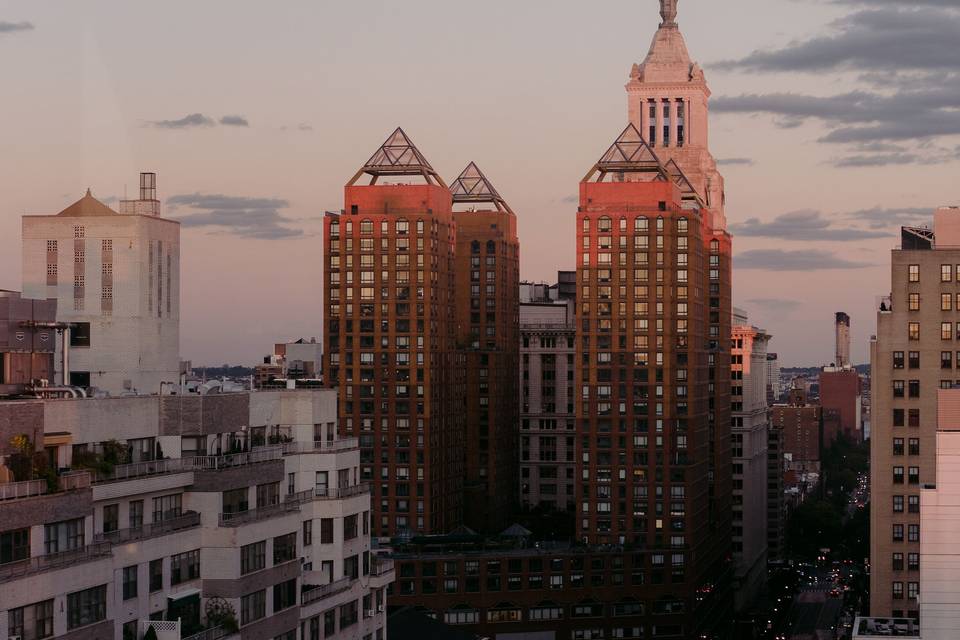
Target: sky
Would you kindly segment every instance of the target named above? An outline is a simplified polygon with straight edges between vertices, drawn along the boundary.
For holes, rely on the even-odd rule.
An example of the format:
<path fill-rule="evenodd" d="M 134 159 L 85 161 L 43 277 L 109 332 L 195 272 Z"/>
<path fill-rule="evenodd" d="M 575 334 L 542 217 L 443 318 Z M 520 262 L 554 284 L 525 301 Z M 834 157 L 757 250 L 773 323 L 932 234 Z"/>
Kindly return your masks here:
<path fill-rule="evenodd" d="M 658 0 L 608 0 L 601 4 L 569 0 L 406 0 L 249 2 L 218 0 L 135 3 L 118 0 L 0 0 L 0 288 L 20 289 L 20 215 L 57 213 L 89 188 L 108 204 L 136 191 L 138 171 L 156 171 L 165 216 L 182 220 L 181 353 L 196 364 L 255 364 L 277 341 L 321 335 L 322 214 L 342 207 L 342 186 L 398 125 L 403 128 L 448 182 L 475 160 L 518 215 L 522 279 L 550 281 L 574 264 L 577 183 L 627 123 L 625 84 L 633 63 L 642 61 L 659 22 Z M 852 318 L 853 361 L 867 362 L 878 296 L 889 293 L 889 251 L 897 245 L 899 224 L 931 224 L 934 207 L 960 204 L 960 55 L 960 0 L 680 0 L 678 21 L 692 55 L 705 69 L 711 89 L 711 147 L 726 177 L 728 228 L 734 236 L 734 302 L 774 336 L 771 346 L 785 366 L 829 364 L 833 357 L 833 313 L 844 309 Z"/>

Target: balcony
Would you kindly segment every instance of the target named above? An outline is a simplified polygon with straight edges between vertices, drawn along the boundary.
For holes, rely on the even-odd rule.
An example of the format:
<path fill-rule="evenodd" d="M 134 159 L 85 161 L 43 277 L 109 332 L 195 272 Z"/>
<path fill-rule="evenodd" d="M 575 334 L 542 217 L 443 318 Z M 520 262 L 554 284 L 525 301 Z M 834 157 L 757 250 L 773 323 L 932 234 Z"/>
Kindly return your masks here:
<path fill-rule="evenodd" d="M 306 453 L 333 453 L 360 448 L 358 438 L 345 438 L 332 441 L 298 442 L 289 442 L 282 445 L 284 455 L 290 455 Z"/>
<path fill-rule="evenodd" d="M 371 560 L 370 575 L 379 577 L 390 573 L 394 571 L 394 561 L 390 559 L 384 558 L 375 555 L 371 555 Z"/>
<path fill-rule="evenodd" d="M 300 503 L 295 501 L 285 501 L 280 503 L 243 511 L 228 513 L 221 513 L 219 516 L 219 523 L 221 527 L 235 527 L 250 523 L 285 515 L 292 512 L 300 511 Z"/>
<path fill-rule="evenodd" d="M 282 459 L 284 453 L 282 445 L 257 448 L 248 452 L 214 456 L 201 456 L 158 460 L 121 465 L 116 466 L 109 474 L 98 475 L 97 482 L 109 482 L 126 480 L 156 475 L 200 471 L 214 471 L 239 467 Z"/>
<path fill-rule="evenodd" d="M 19 499 L 87 488 L 91 486 L 91 475 L 87 472 L 69 472 L 58 477 L 58 489 L 51 492 L 46 480 L 32 480 L 0 484 L 0 501 Z"/>
<path fill-rule="evenodd" d="M 353 581 L 349 576 L 347 576 L 328 584 L 317 586 L 313 586 L 303 591 L 301 595 L 301 604 L 306 605 L 350 589 Z"/>
<path fill-rule="evenodd" d="M 143 526 L 118 530 L 105 533 L 100 533 L 95 536 L 95 540 L 107 542 L 114 544 L 120 544 L 157 537 L 201 526 L 201 515 L 197 512 L 190 511 L 178 517 L 148 524 Z"/>
<path fill-rule="evenodd" d="M 315 499 L 342 499 L 369 493 L 370 489 L 369 483 L 361 483 L 351 486 L 335 488 L 333 487 L 315 488 L 313 493 Z"/>
<path fill-rule="evenodd" d="M 91 561 L 111 555 L 111 544 L 107 542 L 97 542 L 78 549 L 34 557 L 21 561 L 0 566 L 0 581 L 6 580 L 49 570 L 61 568 Z"/>

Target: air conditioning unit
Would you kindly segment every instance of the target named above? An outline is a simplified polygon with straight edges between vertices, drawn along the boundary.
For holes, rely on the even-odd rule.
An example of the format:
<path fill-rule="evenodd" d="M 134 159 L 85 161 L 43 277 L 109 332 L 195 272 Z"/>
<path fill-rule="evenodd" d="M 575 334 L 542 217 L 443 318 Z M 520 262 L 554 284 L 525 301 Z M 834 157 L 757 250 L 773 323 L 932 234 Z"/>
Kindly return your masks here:
<path fill-rule="evenodd" d="M 18 635 L 10 635 L 9 637 L 8 635 L 8 640 L 22 640 L 22 636 Z"/>
<path fill-rule="evenodd" d="M 381 604 L 377 606 L 377 612 L 379 613 L 383 613 L 384 611 L 384 606 L 385 605 Z"/>
<path fill-rule="evenodd" d="M 366 611 L 366 617 L 371 618 L 369 617 L 374 617 L 376 613 L 376 611 L 372 609 Z"/>

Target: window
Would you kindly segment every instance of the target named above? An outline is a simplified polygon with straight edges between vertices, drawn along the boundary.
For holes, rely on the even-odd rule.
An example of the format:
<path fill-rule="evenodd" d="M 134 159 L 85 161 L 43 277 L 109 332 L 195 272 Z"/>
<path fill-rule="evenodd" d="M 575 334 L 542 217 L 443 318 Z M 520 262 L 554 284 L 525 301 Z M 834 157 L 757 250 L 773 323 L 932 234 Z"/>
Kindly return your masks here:
<path fill-rule="evenodd" d="M 106 584 L 67 595 L 67 626 L 69 630 L 103 621 L 106 617 Z"/>
<path fill-rule="evenodd" d="M 248 498 L 249 494 L 248 488 L 242 488 L 224 491 L 222 494 L 222 510 L 224 514 L 229 514 L 246 512 L 249 508 Z M 155 500 L 155 510 L 156 508 L 156 498 Z"/>
<path fill-rule="evenodd" d="M 53 636 L 54 601 L 50 599 L 23 607 L 9 610 L 8 615 L 8 637 L 18 636 L 27 640 L 37 640 Z"/>
<path fill-rule="evenodd" d="M 313 520 L 311 519 L 303 522 L 303 542 L 304 546 L 308 546 L 312 545 L 312 538 Z"/>
<path fill-rule="evenodd" d="M 904 480 L 904 468 L 901 466 L 893 466 L 893 476 L 892 480 L 894 484 L 903 484 Z"/>
<path fill-rule="evenodd" d="M 170 581 L 171 586 L 176 585 L 191 580 L 199 578 L 200 574 L 200 554 L 199 550 L 195 550 L 171 556 L 170 563 L 171 570 Z"/>
<path fill-rule="evenodd" d="M 893 416 L 892 420 L 893 422 L 893 426 L 901 426 L 901 427 L 905 425 L 905 411 L 902 409 L 893 409 Z"/>
<path fill-rule="evenodd" d="M 266 613 L 266 590 L 262 590 L 246 595 L 241 598 L 241 625 L 245 625 L 265 617 Z"/>
<path fill-rule="evenodd" d="M 953 294 L 949 293 L 941 293 L 941 311 L 951 311 L 952 307 Z"/>
<path fill-rule="evenodd" d="M 893 438 L 893 455 L 898 456 L 904 455 L 904 438 Z"/>
<path fill-rule="evenodd" d="M 948 264 L 946 265 L 941 265 L 941 282 L 952 282 L 952 266 Z"/>
<path fill-rule="evenodd" d="M 153 498 L 153 522 L 159 522 L 180 517 L 182 514 L 182 494 L 171 494 L 173 495 L 162 496 Z"/>
<path fill-rule="evenodd" d="M 292 579 L 281 583 L 274 585 L 273 590 L 273 612 L 275 613 L 293 606 L 297 603 L 296 594 L 296 579 Z"/>
<path fill-rule="evenodd" d="M 266 545 L 266 541 L 255 542 L 241 547 L 241 576 L 265 568 Z"/>
<path fill-rule="evenodd" d="M 892 583 L 892 595 L 893 599 L 903 599 L 903 582 L 896 581 Z"/>
<path fill-rule="evenodd" d="M 902 513 L 904 510 L 904 496 L 900 495 L 893 495 L 893 513 Z"/>
<path fill-rule="evenodd" d="M 920 278 L 919 265 L 917 264 L 912 264 L 908 266 L 908 282 L 919 282 Z"/>
<path fill-rule="evenodd" d="M 151 560 L 149 564 L 149 589 L 151 593 L 163 590 L 163 558 Z"/>
<path fill-rule="evenodd" d="M 896 571 L 903 570 L 904 566 L 904 557 L 902 552 L 892 553 L 892 568 Z"/>
<path fill-rule="evenodd" d="M 904 351 L 894 351 L 892 356 L 893 358 L 893 369 L 904 369 Z"/>
<path fill-rule="evenodd" d="M 908 426 L 913 427 L 920 427 L 920 412 L 919 408 L 912 408 L 908 410 Z"/>
<path fill-rule="evenodd" d="M 479 614 L 477 610 L 473 609 L 454 609 L 444 613 L 444 623 L 452 625 L 475 624 L 479 623 Z"/>
<path fill-rule="evenodd" d="M 331 544 L 334 542 L 333 527 L 333 518 L 324 518 L 320 520 L 320 544 Z"/>
<path fill-rule="evenodd" d="M 893 542 L 903 542 L 904 538 L 904 532 L 902 524 L 894 524 L 892 528 L 892 538 Z"/>
<path fill-rule="evenodd" d="M 103 506 L 103 532 L 106 533 L 112 532 L 118 530 L 119 526 L 119 504 L 112 504 Z"/>
<path fill-rule="evenodd" d="M 358 534 L 358 514 L 354 514 L 345 517 L 343 522 L 344 530 L 344 540 L 350 540 L 356 538 Z"/>
<path fill-rule="evenodd" d="M 143 516 L 144 504 L 143 500 L 134 500 L 129 503 L 128 514 L 128 524 L 131 529 L 141 528 L 143 524 Z"/>
<path fill-rule="evenodd" d="M 4 564 L 26 559 L 30 557 L 30 528 L 24 528 L 0 533 L 0 564 Z"/>
<path fill-rule="evenodd" d="M 920 340 L 920 324 L 917 322 L 910 322 L 908 325 L 908 336 L 909 340 Z M 950 339 L 950 331 L 948 331 L 948 335 L 943 339 Z"/>
<path fill-rule="evenodd" d="M 909 599 L 916 600 L 919 596 L 919 582 L 908 582 L 908 588 L 907 595 Z"/>
<path fill-rule="evenodd" d="M 47 555 L 84 548 L 85 544 L 84 519 L 79 518 L 70 520 L 44 525 L 45 543 L 44 553 Z"/>
<path fill-rule="evenodd" d="M 893 380 L 893 397 L 898 398 L 904 398 L 905 385 L 903 380 Z"/>
<path fill-rule="evenodd" d="M 952 369 L 952 351 L 941 351 L 941 369 Z"/>
<path fill-rule="evenodd" d="M 296 532 L 273 538 L 273 561 L 274 565 L 290 561 L 296 558 Z"/>
<path fill-rule="evenodd" d="M 919 571 L 919 553 L 914 552 L 908 554 L 907 569 L 910 571 Z"/>
<path fill-rule="evenodd" d="M 920 353 L 917 351 L 910 351 L 909 354 L 908 365 L 910 369 L 916 369 L 920 368 Z"/>
<path fill-rule="evenodd" d="M 911 398 L 920 398 L 920 380 L 910 380 L 908 383 L 908 396 Z"/>
<path fill-rule="evenodd" d="M 90 347 L 90 323 L 73 323 L 70 333 L 70 347 Z M 82 279 L 80 285 L 82 287 Z"/>
<path fill-rule="evenodd" d="M 908 513 L 920 513 L 920 497 L 917 495 L 908 496 Z"/>
<path fill-rule="evenodd" d="M 908 296 L 908 309 L 911 311 L 919 311 L 920 307 L 920 300 L 919 293 L 909 293 Z"/>
<path fill-rule="evenodd" d="M 279 482 L 262 484 L 256 486 L 256 491 L 257 503 L 256 501 L 257 508 L 261 508 L 278 504 L 279 502 L 280 489 Z"/>
<path fill-rule="evenodd" d="M 137 589 L 138 583 L 137 579 L 138 569 L 138 565 L 134 565 L 123 568 L 122 573 L 122 587 L 123 599 L 126 600 L 132 599 L 137 597 Z"/>
<path fill-rule="evenodd" d="M 919 467 L 911 466 L 908 470 L 908 483 L 914 485 L 919 485 Z"/>
<path fill-rule="evenodd" d="M 919 542 L 919 536 L 920 524 L 909 524 L 908 527 L 908 542 Z"/>
<path fill-rule="evenodd" d="M 909 438 L 909 445 L 908 454 L 912 456 L 920 455 L 920 443 L 919 438 Z"/>

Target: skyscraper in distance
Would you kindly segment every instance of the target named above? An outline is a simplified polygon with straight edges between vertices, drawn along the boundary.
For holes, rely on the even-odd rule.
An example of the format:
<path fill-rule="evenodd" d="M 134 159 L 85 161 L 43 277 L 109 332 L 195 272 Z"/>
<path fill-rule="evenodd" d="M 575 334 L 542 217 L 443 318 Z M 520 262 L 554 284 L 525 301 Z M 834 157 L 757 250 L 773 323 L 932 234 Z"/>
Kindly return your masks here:
<path fill-rule="evenodd" d="M 842 369 L 850 366 L 850 318 L 848 314 L 844 312 L 837 312 L 835 315 L 835 367 Z"/>

